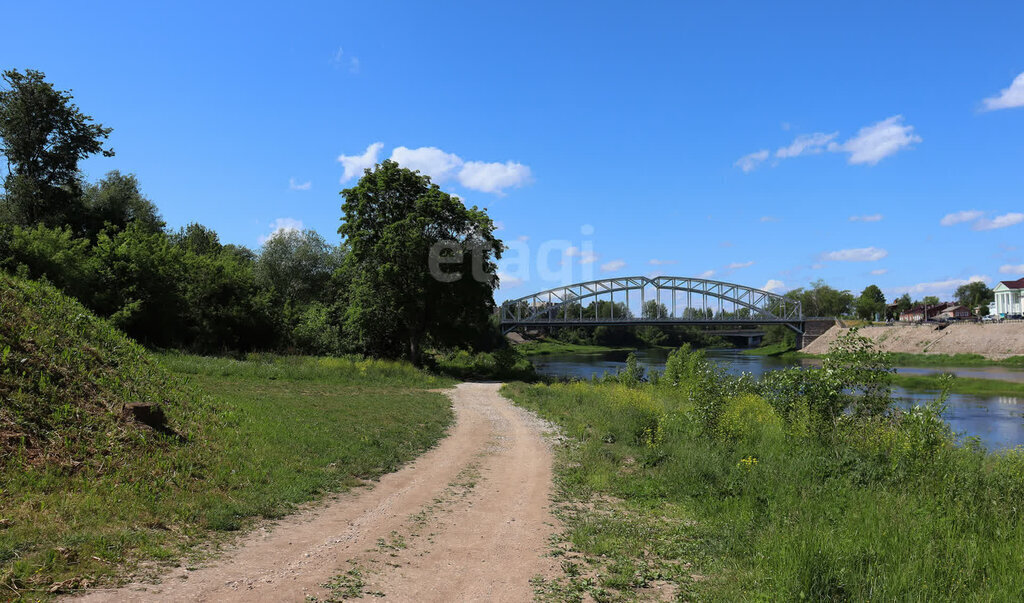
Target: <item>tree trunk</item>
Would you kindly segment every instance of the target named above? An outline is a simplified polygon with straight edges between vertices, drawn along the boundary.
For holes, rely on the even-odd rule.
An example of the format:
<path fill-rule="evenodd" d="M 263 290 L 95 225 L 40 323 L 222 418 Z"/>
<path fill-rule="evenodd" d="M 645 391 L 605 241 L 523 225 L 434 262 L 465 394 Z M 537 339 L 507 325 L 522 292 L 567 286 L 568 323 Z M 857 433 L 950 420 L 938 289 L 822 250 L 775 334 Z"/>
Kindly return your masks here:
<path fill-rule="evenodd" d="M 418 334 L 414 333 L 410 335 L 409 342 L 409 357 L 411 362 L 417 367 L 421 366 L 420 338 Z"/>

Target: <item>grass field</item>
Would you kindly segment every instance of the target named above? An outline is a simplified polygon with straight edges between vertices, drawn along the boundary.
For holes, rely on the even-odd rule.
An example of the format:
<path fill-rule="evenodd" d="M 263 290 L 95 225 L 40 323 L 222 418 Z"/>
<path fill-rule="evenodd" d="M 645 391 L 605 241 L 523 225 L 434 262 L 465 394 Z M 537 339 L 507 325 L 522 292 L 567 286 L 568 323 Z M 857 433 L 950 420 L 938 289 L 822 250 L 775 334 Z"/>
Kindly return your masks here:
<path fill-rule="evenodd" d="M 560 425 L 569 442 L 559 450 L 556 472 L 563 526 L 562 577 L 537 584 L 548 600 L 630 600 L 667 584 L 683 600 L 1018 600 L 1024 589 L 1021 553 L 1024 543 L 1024 449 L 995 454 L 955 445 L 947 429 L 932 409 L 877 419 L 848 416 L 822 422 L 812 413 L 814 394 L 806 398 L 762 398 L 754 384 L 717 385 L 700 370 L 672 385 L 663 375 L 658 384 L 588 383 L 537 385 L 509 384 L 503 392 L 515 402 Z"/>
<path fill-rule="evenodd" d="M 948 383 L 949 392 L 981 396 L 1004 396 L 1024 398 L 1024 383 L 991 379 L 959 377 Z M 943 386 L 941 375 L 894 375 L 892 384 L 914 391 L 937 392 L 941 390 Z"/>
<path fill-rule="evenodd" d="M 595 345 L 568 343 L 545 339 L 516 345 L 516 350 L 526 357 L 533 356 L 557 354 L 577 354 L 581 355 L 592 354 L 600 354 L 612 351 L 630 351 L 635 350 L 636 346 L 624 346 L 614 347 Z"/>
<path fill-rule="evenodd" d="M 9 458 L 0 471 L 0 599 L 23 597 L 27 599 L 118 579 L 147 561 L 174 564 L 205 549 L 196 545 L 213 542 L 259 518 L 276 518 L 329 492 L 341 491 L 391 471 L 435 444 L 453 419 L 447 397 L 426 390 L 451 385 L 453 381 L 429 376 L 405 364 L 354 359 L 255 357 L 242 361 L 167 354 L 158 360 L 194 401 L 187 413 L 173 415 L 172 426 L 187 435 L 187 441 L 152 435 L 153 443 L 120 457 L 115 449 L 101 464 L 77 469 Z"/>

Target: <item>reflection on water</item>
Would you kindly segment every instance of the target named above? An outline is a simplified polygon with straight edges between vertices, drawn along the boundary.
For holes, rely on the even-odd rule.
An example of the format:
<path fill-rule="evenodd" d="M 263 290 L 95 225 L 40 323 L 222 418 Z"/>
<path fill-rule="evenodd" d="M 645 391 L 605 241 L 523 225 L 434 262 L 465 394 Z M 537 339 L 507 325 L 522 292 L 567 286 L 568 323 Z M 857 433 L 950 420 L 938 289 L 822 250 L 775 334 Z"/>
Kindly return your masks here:
<path fill-rule="evenodd" d="M 1024 445 L 1024 399 L 1002 396 L 978 396 L 953 393 L 947 402 L 948 409 L 945 417 L 956 433 L 979 437 L 986 447 L 992 450 Z M 543 375 L 587 379 L 607 373 L 614 373 L 624 368 L 627 351 L 588 355 L 564 354 L 532 358 L 537 371 Z M 707 357 L 731 374 L 750 373 L 758 377 L 766 372 L 792 366 L 810 366 L 820 362 L 814 359 L 788 359 L 747 355 L 737 350 L 707 350 Z M 1024 382 L 1024 372 L 1001 367 L 959 368 L 943 368 L 940 372 L 951 372 L 961 377 L 994 378 Z M 645 349 L 636 351 L 639 363 L 649 369 L 662 371 L 669 351 L 662 349 Z M 898 388 L 893 388 L 903 407 L 926 403 L 935 397 L 936 392 L 911 392 Z M 912 374 L 932 374 L 941 369 L 899 368 L 897 372 Z"/>

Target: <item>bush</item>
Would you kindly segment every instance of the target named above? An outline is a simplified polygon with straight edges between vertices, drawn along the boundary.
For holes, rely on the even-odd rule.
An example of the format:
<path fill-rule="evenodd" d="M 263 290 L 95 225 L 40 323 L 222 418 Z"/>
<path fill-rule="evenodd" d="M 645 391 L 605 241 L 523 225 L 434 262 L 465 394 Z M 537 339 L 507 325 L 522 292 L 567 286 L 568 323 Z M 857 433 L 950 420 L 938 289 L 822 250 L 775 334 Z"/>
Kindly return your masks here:
<path fill-rule="evenodd" d="M 766 437 L 779 438 L 783 433 L 783 421 L 768 402 L 759 396 L 752 394 L 743 394 L 729 400 L 724 404 L 718 420 L 717 431 L 721 437 L 732 440 L 740 440 L 755 441 Z"/>

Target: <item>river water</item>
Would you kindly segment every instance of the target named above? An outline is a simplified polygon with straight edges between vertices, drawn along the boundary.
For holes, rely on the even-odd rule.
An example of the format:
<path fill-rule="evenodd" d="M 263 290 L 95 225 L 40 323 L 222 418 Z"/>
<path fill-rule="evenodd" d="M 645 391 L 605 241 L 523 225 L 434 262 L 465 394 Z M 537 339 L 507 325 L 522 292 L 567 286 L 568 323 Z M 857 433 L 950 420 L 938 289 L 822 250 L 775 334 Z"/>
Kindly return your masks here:
<path fill-rule="evenodd" d="M 956 433 L 968 436 L 978 436 L 988 449 L 994 450 L 1024 445 L 1024 398 L 951 394 L 947 402 L 948 409 L 945 418 Z M 531 359 L 538 372 L 549 376 L 588 379 L 595 375 L 616 372 L 625 367 L 626 350 L 587 355 L 565 354 L 538 356 Z M 706 350 L 707 357 L 732 374 L 748 373 L 759 376 L 769 371 L 795 366 L 809 366 L 820 362 L 815 359 L 788 359 L 747 355 L 738 350 Z M 1002 367 L 932 368 L 899 367 L 897 372 L 909 374 L 930 374 L 940 372 L 949 372 L 961 377 L 985 378 L 1024 382 L 1024 371 Z M 662 349 L 643 349 L 636 352 L 639 362 L 649 369 L 662 371 L 669 351 Z M 935 392 L 910 392 L 897 387 L 893 389 L 902 406 L 922 404 L 935 397 Z"/>

